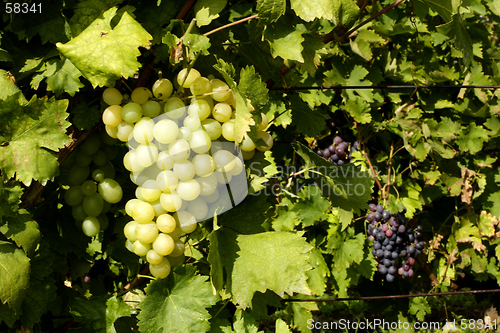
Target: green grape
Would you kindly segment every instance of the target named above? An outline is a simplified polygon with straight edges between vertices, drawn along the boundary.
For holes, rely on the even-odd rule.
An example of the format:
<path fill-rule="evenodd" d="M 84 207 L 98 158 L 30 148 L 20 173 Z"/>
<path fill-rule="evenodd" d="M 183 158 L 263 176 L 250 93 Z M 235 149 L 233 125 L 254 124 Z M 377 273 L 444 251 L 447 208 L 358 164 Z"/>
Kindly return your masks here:
<path fill-rule="evenodd" d="M 116 174 L 115 169 L 113 165 L 110 161 L 106 162 L 107 163 L 99 167 L 104 173 L 105 174 L 105 178 L 109 178 L 114 179 Z"/>
<path fill-rule="evenodd" d="M 182 232 L 179 225 L 177 221 L 176 222 L 176 227 L 173 232 L 169 233 L 168 233 L 172 238 L 175 241 L 180 240 L 178 239 L 182 236 Z"/>
<path fill-rule="evenodd" d="M 195 173 L 195 168 L 192 162 L 186 160 L 184 161 L 175 163 L 173 169 L 174 174 L 176 175 L 178 179 L 182 181 L 186 181 L 190 180 L 194 177 Z"/>
<path fill-rule="evenodd" d="M 158 189 L 162 190 L 165 193 L 170 193 L 176 189 L 178 185 L 178 179 L 174 172 L 170 170 L 166 170 L 159 173 L 156 179 L 156 184 Z"/>
<path fill-rule="evenodd" d="M 173 86 L 171 82 L 167 79 L 158 79 L 153 85 L 152 89 L 155 97 L 161 100 L 165 100 L 165 99 L 169 98 L 173 91 Z"/>
<path fill-rule="evenodd" d="M 216 177 L 214 173 L 213 173 L 209 175 L 209 176 L 196 178 L 196 181 L 199 183 L 200 187 L 200 195 L 207 196 L 211 195 L 212 194 L 217 190 L 218 182 Z"/>
<path fill-rule="evenodd" d="M 194 216 L 190 213 L 186 211 L 178 211 L 178 212 L 174 214 L 174 217 L 179 224 L 179 226 L 182 232 L 187 234 L 191 233 L 195 230 L 197 226 L 197 222 Z"/>
<path fill-rule="evenodd" d="M 154 188 L 138 187 L 141 191 L 141 195 L 143 199 L 151 204 L 152 204 L 157 201 L 159 201 L 160 196 L 162 192 L 160 189 Z M 147 180 L 154 182 L 156 185 L 156 182 L 152 180 Z M 156 212 L 156 208 L 155 211 L 155 216 L 157 215 Z"/>
<path fill-rule="evenodd" d="M 213 79 L 211 80 L 212 90 L 213 94 L 211 95 L 214 100 L 221 102 L 226 100 L 231 96 L 231 92 L 229 87 L 226 83 L 219 79 Z"/>
<path fill-rule="evenodd" d="M 111 127 L 115 127 L 119 124 L 121 123 L 122 119 L 122 107 L 118 105 L 112 105 L 105 109 L 102 115 L 102 119 L 104 124 Z"/>
<path fill-rule="evenodd" d="M 148 88 L 144 87 L 138 87 L 133 90 L 130 97 L 131 97 L 132 102 L 139 104 L 143 104 L 147 102 L 148 100 L 152 95 L 151 91 Z"/>
<path fill-rule="evenodd" d="M 94 133 L 88 137 L 80 147 L 80 151 L 84 153 L 84 154 L 91 155 L 95 154 L 99 149 L 101 144 L 101 140 L 98 134 Z"/>
<path fill-rule="evenodd" d="M 152 206 L 148 203 L 143 201 L 138 201 L 133 208 L 132 212 L 132 216 L 137 222 L 141 223 L 145 223 L 151 221 L 152 221 L 155 216 L 155 212 Z"/>
<path fill-rule="evenodd" d="M 228 121 L 231 119 L 232 113 L 232 109 L 230 105 L 225 103 L 217 103 L 214 107 L 212 113 L 213 118 L 219 122 L 223 123 Z"/>
<path fill-rule="evenodd" d="M 96 217 L 102 213 L 103 207 L 104 202 L 103 199 L 99 193 L 95 193 L 95 194 L 89 196 L 85 196 L 84 200 L 83 201 L 83 208 L 85 212 L 88 216 Z"/>
<path fill-rule="evenodd" d="M 175 212 L 182 207 L 182 200 L 180 196 L 176 193 L 162 193 L 160 197 L 160 202 L 162 207 L 168 212 Z"/>
<path fill-rule="evenodd" d="M 81 189 L 82 193 L 86 196 L 89 196 L 95 194 L 97 187 L 93 180 L 87 180 L 86 181 L 82 183 Z M 82 196 L 82 200 L 83 202 L 83 198 Z"/>
<path fill-rule="evenodd" d="M 136 229 L 139 224 L 139 222 L 135 221 L 129 221 L 123 228 L 123 233 L 127 239 L 131 241 L 131 242 L 135 242 L 137 240 L 137 236 L 135 232 Z"/>
<path fill-rule="evenodd" d="M 142 112 L 142 108 L 140 104 L 133 102 L 131 102 L 127 104 L 122 108 L 122 119 L 126 122 L 130 123 L 134 123 L 138 121 L 142 116 L 143 110 Z"/>
<path fill-rule="evenodd" d="M 92 159 L 95 165 L 100 166 L 105 165 L 108 160 L 108 158 L 105 152 L 101 150 L 99 150 L 94 154 Z"/>
<path fill-rule="evenodd" d="M 123 97 L 119 90 L 115 88 L 111 87 L 104 90 L 102 97 L 105 103 L 109 105 L 119 105 L 122 101 Z"/>
<path fill-rule="evenodd" d="M 100 229 L 100 223 L 97 217 L 92 216 L 88 216 L 83 220 L 82 225 L 82 229 L 85 235 L 89 237 L 93 237 L 97 235 L 99 233 Z"/>
<path fill-rule="evenodd" d="M 192 160 L 193 166 L 194 164 L 195 173 L 197 176 L 204 177 L 209 175 L 214 171 L 214 167 L 213 160 L 211 156 L 207 154 L 197 154 Z"/>
<path fill-rule="evenodd" d="M 155 125 L 155 123 L 151 118 L 147 117 L 142 117 L 135 125 L 133 131 L 133 136 L 136 141 L 141 144 L 149 144 L 154 138 L 153 133 L 153 129 Z"/>
<path fill-rule="evenodd" d="M 64 195 L 64 199 L 67 205 L 71 206 L 75 206 L 81 204 L 85 196 L 82 190 L 82 186 L 80 185 L 73 185 L 66 191 Z"/>
<path fill-rule="evenodd" d="M 166 257 L 163 257 L 162 261 L 158 264 L 157 265 L 151 264 L 149 266 L 150 271 L 152 275 L 156 278 L 164 279 L 165 278 L 169 275 L 171 270 L 171 266 L 170 263 Z"/>
<path fill-rule="evenodd" d="M 157 217 L 163 214 L 166 214 L 167 212 L 161 205 L 160 199 L 158 199 L 158 200 L 150 202 L 151 205 L 155 211 L 155 217 Z M 160 194 L 161 196 L 161 193 Z"/>
<path fill-rule="evenodd" d="M 222 133 L 222 127 L 220 123 L 216 120 L 209 118 L 210 119 L 203 120 L 201 124 L 202 124 L 203 129 L 207 132 L 211 140 L 213 141 L 219 138 Z"/>
<path fill-rule="evenodd" d="M 105 125 L 105 130 L 108 136 L 110 136 L 112 138 L 117 139 L 118 129 L 117 127 L 112 127 Z"/>
<path fill-rule="evenodd" d="M 215 166 L 215 170 L 226 173 L 230 171 L 234 168 L 235 164 L 235 157 L 233 154 L 226 150 L 221 150 L 212 155 L 213 161 Z"/>
<path fill-rule="evenodd" d="M 153 128 L 153 135 L 155 139 L 159 142 L 163 144 L 168 144 L 174 141 L 177 137 L 179 129 L 177 123 L 169 119 L 163 119 L 156 123 Z"/>
<path fill-rule="evenodd" d="M 186 112 L 186 107 L 184 103 L 180 98 L 176 97 L 171 97 L 166 100 L 164 107 L 165 114 L 170 118 L 173 119 L 178 119 L 184 116 Z"/>
<path fill-rule="evenodd" d="M 133 249 L 134 243 L 127 239 L 125 243 L 125 247 L 128 251 L 133 252 L 135 251 Z"/>
<path fill-rule="evenodd" d="M 161 113 L 162 108 L 160 104 L 156 101 L 150 100 L 143 104 L 142 103 L 143 115 L 144 117 L 148 117 L 153 118 L 157 116 Z"/>
<path fill-rule="evenodd" d="M 200 194 L 200 198 L 202 198 L 207 204 L 211 204 L 217 201 L 218 200 L 220 195 L 218 190 L 216 186 L 215 189 L 212 193 L 208 195 L 204 195 Z"/>
<path fill-rule="evenodd" d="M 180 127 L 179 130 L 179 138 L 182 139 L 187 140 L 185 141 L 190 141 L 192 137 L 192 132 L 189 128 L 185 127 Z"/>
<path fill-rule="evenodd" d="M 207 152 L 210 150 L 211 144 L 211 140 L 209 135 L 206 131 L 202 130 L 200 130 L 192 132 L 192 137 L 189 144 L 191 148 L 194 152 L 198 154 L 202 154 Z"/>
<path fill-rule="evenodd" d="M 212 111 L 212 107 L 207 100 L 200 98 L 196 98 L 195 100 L 194 98 L 188 108 L 188 113 L 189 115 L 198 116 L 201 122 L 202 121 L 209 117 Z"/>
<path fill-rule="evenodd" d="M 100 230 L 106 230 L 109 225 L 109 221 L 106 215 L 105 214 L 101 214 L 96 218 L 98 218 L 100 225 Z"/>
<path fill-rule="evenodd" d="M 177 193 L 182 200 L 185 200 L 190 201 L 195 199 L 200 195 L 201 189 L 200 184 L 194 179 L 192 179 L 188 181 L 180 181 L 177 189 Z"/>
<path fill-rule="evenodd" d="M 118 182 L 117 182 L 113 179 L 107 178 L 105 179 L 99 183 L 98 187 L 98 191 L 99 193 L 106 202 L 111 203 L 117 203 L 121 200 L 123 196 L 123 192 L 121 187 Z"/>
<path fill-rule="evenodd" d="M 255 154 L 255 149 L 248 151 L 241 151 L 242 156 L 244 160 L 248 160 L 252 158 Z"/>
<path fill-rule="evenodd" d="M 170 233 L 174 231 L 177 225 L 175 220 L 173 216 L 169 214 L 163 214 L 159 215 L 156 221 L 157 228 L 162 232 L 165 233 Z"/>
<path fill-rule="evenodd" d="M 117 131 L 116 135 L 119 140 L 123 142 L 127 142 L 134 129 L 134 125 L 125 121 L 122 121 L 117 127 Z"/>
<path fill-rule="evenodd" d="M 78 205 L 72 207 L 72 217 L 77 221 L 83 221 L 87 216 L 83 209 L 83 205 L 82 204 L 78 204 Z"/>
<path fill-rule="evenodd" d="M 138 240 L 142 243 L 151 243 L 157 238 L 158 234 L 158 229 L 155 222 L 151 221 L 152 222 L 143 223 L 139 223 L 136 227 L 136 232 L 137 240 Z"/>
<path fill-rule="evenodd" d="M 163 256 L 169 255 L 174 249 L 175 245 L 174 241 L 170 235 L 164 233 L 160 233 L 154 241 L 152 245 L 153 249 L 159 254 Z"/>
<path fill-rule="evenodd" d="M 201 75 L 196 69 L 192 68 L 188 70 L 189 69 L 185 68 L 180 71 L 179 72 L 177 76 L 177 81 L 178 85 L 183 87 L 184 88 L 189 88 L 193 82 L 195 80 L 200 77 L 201 77 Z"/>
<path fill-rule="evenodd" d="M 163 170 L 168 170 L 172 168 L 175 163 L 175 160 L 169 155 L 167 151 L 163 151 L 159 153 L 158 158 L 156 163 L 157 167 Z"/>
<path fill-rule="evenodd" d="M 184 126 L 191 130 L 192 131 L 198 130 L 201 126 L 201 122 L 198 116 L 194 115 L 187 115 L 189 116 L 185 117 L 183 122 Z"/>
<path fill-rule="evenodd" d="M 204 200 L 199 197 L 194 200 L 189 202 L 187 206 L 187 211 L 193 215 L 197 220 L 201 220 L 205 218 L 207 216 L 208 212 L 208 208 L 207 204 Z"/>
<path fill-rule="evenodd" d="M 180 241 L 181 240 L 176 240 L 174 243 L 174 247 L 173 251 L 169 254 L 169 259 L 174 267 L 176 265 L 173 263 L 173 259 L 179 258 L 182 262 L 179 263 L 183 263 L 185 259 L 184 256 L 185 246 L 184 242 Z"/>
<path fill-rule="evenodd" d="M 137 147 L 135 151 L 136 155 L 137 162 L 140 166 L 145 168 L 155 164 L 158 158 L 158 148 L 152 143 L 148 145 L 142 144 Z"/>
<path fill-rule="evenodd" d="M 189 87 L 192 94 L 196 96 L 201 95 L 203 95 L 212 92 L 212 87 L 210 81 L 205 77 L 199 77 L 193 81 L 190 87 Z"/>
<path fill-rule="evenodd" d="M 128 200 L 125 206 L 125 210 L 126 214 L 132 217 L 134 207 L 142 200 L 136 199 L 135 198 L 133 199 Z"/>
<path fill-rule="evenodd" d="M 180 162 L 186 160 L 190 155 L 190 146 L 188 142 L 186 140 L 182 139 L 178 139 L 171 143 L 170 142 L 168 154 L 174 159 L 175 162 Z"/>
<path fill-rule="evenodd" d="M 225 172 L 215 171 L 214 174 L 216 176 L 218 183 L 223 184 L 228 184 L 230 181 L 231 183 L 232 175 L 230 174 Z"/>
<path fill-rule="evenodd" d="M 147 253 L 151 248 L 151 244 L 149 243 L 143 243 L 138 240 L 136 240 L 133 244 L 133 251 L 136 255 L 141 256 L 141 257 L 146 255 Z"/>
<path fill-rule="evenodd" d="M 232 176 L 236 176 L 240 174 L 244 169 L 244 164 L 240 158 L 236 157 L 234 159 L 235 164 L 234 166 L 229 173 Z"/>
<path fill-rule="evenodd" d="M 235 140 L 234 135 L 234 131 L 235 121 L 231 119 L 223 124 L 222 125 L 222 135 L 224 138 L 225 139 L 229 141 L 233 141 Z"/>
<path fill-rule="evenodd" d="M 163 258 L 164 257 L 160 255 L 155 251 L 150 249 L 146 255 L 146 260 L 147 260 L 149 264 L 156 264 L 154 265 L 160 264 Z"/>
<path fill-rule="evenodd" d="M 68 184 L 71 185 L 79 185 L 83 183 L 86 180 L 90 173 L 90 169 L 89 166 L 83 166 L 75 165 L 69 170 L 68 177 Z"/>
<path fill-rule="evenodd" d="M 92 177 L 94 180 L 94 181 L 98 182 L 102 181 L 105 177 L 105 176 L 104 172 L 100 169 L 97 169 L 92 172 Z"/>
<path fill-rule="evenodd" d="M 132 173 L 137 173 L 144 169 L 143 168 L 143 167 L 139 165 L 136 156 L 136 152 L 135 150 L 131 150 L 124 155 L 123 162 L 124 167 L 129 171 L 134 172 Z"/>
<path fill-rule="evenodd" d="M 266 115 L 267 114 L 261 113 L 261 119 L 262 119 L 260 124 L 259 125 L 257 130 L 260 131 L 264 131 L 268 126 L 268 119 Z"/>
<path fill-rule="evenodd" d="M 256 148 L 254 143 L 246 133 L 240 145 L 241 150 L 244 151 L 250 151 L 255 149 Z"/>
<path fill-rule="evenodd" d="M 261 139 L 268 145 L 266 146 L 260 146 L 256 147 L 257 150 L 262 151 L 267 151 L 271 149 L 273 145 L 273 141 L 272 136 L 268 133 L 264 131 L 257 131 L 257 138 Z"/>
<path fill-rule="evenodd" d="M 78 151 L 76 155 L 76 164 L 78 164 L 80 166 L 89 166 L 92 161 L 93 157 L 92 155 L 88 155 L 80 151 Z"/>

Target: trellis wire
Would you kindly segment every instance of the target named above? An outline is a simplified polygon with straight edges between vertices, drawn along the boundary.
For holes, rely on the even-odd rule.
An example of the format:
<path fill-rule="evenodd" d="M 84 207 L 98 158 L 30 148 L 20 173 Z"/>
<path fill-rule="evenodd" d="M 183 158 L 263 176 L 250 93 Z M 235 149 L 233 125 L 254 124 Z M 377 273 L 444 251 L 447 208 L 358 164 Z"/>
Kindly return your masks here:
<path fill-rule="evenodd" d="M 431 293 L 412 294 L 404 295 L 375 296 L 358 297 L 346 298 L 321 298 L 299 299 L 282 299 L 281 302 L 327 302 L 344 301 L 367 300 L 397 299 L 419 297 L 429 297 L 427 296 L 435 297 L 451 295 L 469 294 L 492 293 L 500 292 L 500 289 L 493 289 L 491 290 L 482 290 L 460 291 L 453 292 Z"/>
<path fill-rule="evenodd" d="M 320 86 L 298 87 L 272 87 L 267 89 L 277 91 L 284 91 L 307 90 L 325 90 L 344 89 L 342 90 L 351 89 L 451 89 L 500 89 L 500 85 L 394 85 L 376 86 L 353 85 L 351 86 Z"/>

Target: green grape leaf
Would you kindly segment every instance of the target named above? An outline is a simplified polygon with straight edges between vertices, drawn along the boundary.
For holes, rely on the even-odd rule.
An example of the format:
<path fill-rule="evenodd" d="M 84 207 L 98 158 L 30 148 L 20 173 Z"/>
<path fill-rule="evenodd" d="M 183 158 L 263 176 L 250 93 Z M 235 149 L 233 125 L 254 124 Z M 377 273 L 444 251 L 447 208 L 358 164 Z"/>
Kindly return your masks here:
<path fill-rule="evenodd" d="M 266 40 L 270 43 L 272 58 L 280 57 L 286 60 L 295 60 L 303 64 L 304 60 L 302 54 L 303 48 L 302 43 L 304 39 L 301 34 L 305 32 L 304 26 L 297 26 L 295 27 L 291 25 L 288 19 L 282 19 L 268 26 L 264 33 Z"/>
<path fill-rule="evenodd" d="M 292 147 L 305 162 L 305 168 L 311 169 L 308 173 L 320 176 L 322 178 L 316 180 L 324 196 L 330 197 L 333 205 L 342 208 L 347 211 L 353 211 L 358 214 L 366 208 L 366 203 L 371 200 L 371 192 L 374 182 L 368 171 L 361 171 L 361 167 L 348 164 L 339 167 L 333 165 L 324 159 L 318 156 L 310 149 L 304 145 L 298 142 L 293 142 Z"/>
<path fill-rule="evenodd" d="M 327 280 L 326 277 L 330 275 L 330 272 L 322 254 L 319 249 L 315 248 L 309 254 L 309 264 L 313 269 L 305 273 L 308 277 L 307 282 L 313 294 L 319 296 L 323 295 L 326 289 L 326 284 Z"/>
<path fill-rule="evenodd" d="M 0 323 L 4 322 L 6 324 L 10 327 L 13 327 L 14 324 L 20 315 L 20 312 L 16 313 L 8 304 L 4 304 L 0 301 Z"/>
<path fill-rule="evenodd" d="M 425 298 L 419 297 L 415 297 L 410 300 L 410 306 L 409 311 L 412 315 L 416 315 L 416 318 L 420 321 L 424 321 L 427 314 L 431 313 L 431 308 L 428 302 Z"/>
<path fill-rule="evenodd" d="M 29 328 L 40 322 L 40 320 L 45 313 L 49 310 L 49 304 L 56 299 L 57 295 L 56 281 L 51 278 L 38 279 L 35 273 L 32 270 L 29 289 L 22 304 L 22 314 L 20 319 L 24 327 Z"/>
<path fill-rule="evenodd" d="M 348 79 L 346 83 L 347 86 L 369 86 L 373 83 L 365 78 L 369 73 L 367 69 L 361 66 L 356 65 L 351 72 Z M 357 95 L 367 102 L 373 103 L 373 89 L 347 89 L 346 93 L 348 97 L 348 100 L 356 100 Z"/>
<path fill-rule="evenodd" d="M 312 268 L 308 264 L 308 253 L 312 247 L 300 236 L 294 233 L 282 232 L 266 232 L 252 235 L 238 235 L 236 241 L 239 248 L 232 272 L 232 281 L 231 292 L 234 302 L 239 304 L 244 309 L 250 305 L 254 293 L 258 291 L 263 292 L 271 290 L 283 298 L 285 293 L 291 295 L 295 293 L 312 294 L 306 282 L 307 277 L 305 273 Z"/>
<path fill-rule="evenodd" d="M 321 109 L 313 109 L 298 96 L 295 95 L 290 98 L 290 100 L 292 107 L 292 124 L 297 126 L 297 132 L 302 133 L 308 136 L 312 137 L 316 137 L 321 131 L 325 125 L 325 120 L 327 119 L 327 115 L 323 113 Z"/>
<path fill-rule="evenodd" d="M 195 2 L 194 9 L 197 26 L 199 27 L 203 26 L 208 25 L 215 19 L 219 18 L 219 13 L 224 9 L 227 3 L 227 0 L 200 0 Z"/>
<path fill-rule="evenodd" d="M 238 144 L 242 141 L 244 136 L 250 129 L 250 125 L 253 121 L 251 109 L 246 100 L 240 92 L 234 80 L 235 72 L 234 66 L 228 63 L 221 59 L 218 59 L 218 63 L 213 67 L 223 75 L 225 81 L 228 85 L 232 91 L 236 102 L 235 128 L 234 131 L 235 142 Z"/>
<path fill-rule="evenodd" d="M 75 321 L 84 323 L 84 326 L 79 330 L 80 332 L 109 333 L 118 333 L 114 326 L 116 320 L 122 317 L 129 317 L 136 312 L 133 308 L 128 305 L 121 298 L 114 296 L 108 298 L 102 297 L 87 299 L 77 297 L 72 299 L 70 306 L 70 312 L 73 316 Z"/>
<path fill-rule="evenodd" d="M 458 8 L 461 1 L 451 0 L 417 0 L 426 4 L 436 12 L 447 22 L 451 21 L 454 14 L 458 12 Z"/>
<path fill-rule="evenodd" d="M 290 0 L 291 7 L 299 17 L 306 21 L 312 21 L 318 18 L 323 18 L 327 20 L 332 21 L 334 25 L 339 25 L 348 26 L 354 22 L 359 14 L 359 9 L 355 0 L 322 0 L 312 1 Z"/>
<path fill-rule="evenodd" d="M 335 226 L 329 229 L 329 236 L 327 246 L 328 252 L 333 254 L 333 261 L 335 264 L 335 269 L 338 271 L 342 271 L 350 267 L 353 263 L 360 264 L 364 257 L 364 245 L 366 237 L 363 233 L 354 234 L 354 229 L 351 227 L 347 229 L 347 232 L 342 233 L 338 233 L 338 228 Z"/>
<path fill-rule="evenodd" d="M 275 323 L 275 329 L 276 327 L 275 333 L 292 333 L 292 331 L 290 329 L 290 328 L 286 322 L 279 318 L 278 318 Z"/>
<path fill-rule="evenodd" d="M 21 249 L 17 248 L 14 244 L 4 243 L 6 242 L 0 243 L 0 300 L 3 304 L 7 304 L 17 315 L 19 313 L 22 302 L 26 295 L 29 288 L 30 263 L 28 258 Z"/>
<path fill-rule="evenodd" d="M 144 28 L 153 36 L 153 44 L 159 44 L 165 35 L 165 31 L 164 27 L 176 21 L 175 17 L 185 3 L 181 1 L 163 1 L 156 6 L 152 5 L 146 5 L 138 7 L 136 11 L 137 17 L 137 21 L 141 23 Z M 182 20 L 178 20 L 177 22 L 182 22 Z"/>
<path fill-rule="evenodd" d="M 483 147 L 483 143 L 488 140 L 488 131 L 480 125 L 479 126 L 474 123 L 470 123 L 466 129 L 465 127 L 459 135 L 457 142 L 461 151 L 468 151 L 472 154 L 476 154 L 477 152 L 481 151 Z"/>
<path fill-rule="evenodd" d="M 192 52 L 199 52 L 204 55 L 208 55 L 209 54 L 208 50 L 211 46 L 209 38 L 199 34 L 186 34 L 183 40 L 183 44 L 189 47 Z"/>
<path fill-rule="evenodd" d="M 136 58 L 141 54 L 138 48 L 148 46 L 152 36 L 136 21 L 127 13 L 125 12 L 117 25 L 112 29 L 111 22 L 116 13 L 116 8 L 112 8 L 103 13 L 103 18 L 97 19 L 77 37 L 65 44 L 57 43 L 56 45 L 60 53 L 70 60 L 83 75 L 86 79 L 90 81 L 93 87 L 100 86 L 113 86 L 116 80 L 121 77 L 127 78 L 133 76 L 138 70 L 141 65 Z"/>
<path fill-rule="evenodd" d="M 1 182 L 0 183 L 0 226 L 4 221 L 5 217 L 13 216 L 17 213 L 19 205 L 23 191 L 19 184 L 15 184 L 11 185 Z"/>
<path fill-rule="evenodd" d="M 71 124 L 65 120 L 67 116 L 66 110 L 68 105 L 68 100 L 59 100 L 43 98 L 39 99 L 34 96 L 28 104 L 22 105 L 15 101 L 15 96 L 6 101 L 0 100 L 0 114 L 11 112 L 11 119 L 9 124 L 0 125 L 0 132 L 5 133 L 3 139 L 4 143 L 0 148 L 0 167 L 7 178 L 15 177 L 27 185 L 31 184 L 32 179 L 38 180 L 44 185 L 48 180 L 52 180 L 57 175 L 59 165 L 53 152 L 57 151 L 70 141 L 65 132 Z"/>
<path fill-rule="evenodd" d="M 166 278 L 151 282 L 145 289 L 147 296 L 140 305 L 141 312 L 138 316 L 140 330 L 144 332 L 207 332 L 210 328 L 209 320 L 211 317 L 207 309 L 217 302 L 218 297 L 213 295 L 211 288 L 206 276 L 196 275 L 195 268 L 191 266 L 180 267 L 175 270 Z"/>
<path fill-rule="evenodd" d="M 266 105 L 269 100 L 268 91 L 266 84 L 262 81 L 261 77 L 255 70 L 254 66 L 248 66 L 241 69 L 240 76 L 240 80 L 238 86 L 239 90 L 245 97 L 249 99 L 254 107 Z"/>
<path fill-rule="evenodd" d="M 445 24 L 441 25 L 437 27 L 438 32 L 448 36 L 450 40 L 454 42 L 455 47 L 463 52 L 464 62 L 465 67 L 468 67 L 470 63 L 473 58 L 473 49 L 471 39 L 463 22 L 459 14 L 454 14 L 449 22 Z"/>
<path fill-rule="evenodd" d="M 76 106 L 71 112 L 73 116 L 72 121 L 77 128 L 81 130 L 89 130 L 93 128 L 95 124 L 99 123 L 101 119 L 102 113 L 97 105 L 92 105 L 88 106 L 83 103 Z"/>
<path fill-rule="evenodd" d="M 347 100 L 345 107 L 346 111 L 352 116 L 354 120 L 362 124 L 366 124 L 372 121 L 372 117 L 370 111 L 371 111 L 370 106 L 367 102 L 360 97 L 356 96 L 352 99 Z"/>
<path fill-rule="evenodd" d="M 2 233 L 9 239 L 13 240 L 20 247 L 22 247 L 26 254 L 29 256 L 33 253 L 40 240 L 40 231 L 38 227 L 38 223 L 32 219 L 31 215 L 26 210 L 20 209 L 18 216 L 5 218 L 7 223 L 0 227 L 0 233 Z"/>
<path fill-rule="evenodd" d="M 283 15 L 285 14 L 286 8 L 286 0 L 257 0 L 256 8 L 259 15 L 259 20 L 261 20 L 267 24 L 275 22 Z"/>
<path fill-rule="evenodd" d="M 104 12 L 108 10 L 112 7 L 118 5 L 124 1 L 122 0 L 110 0 L 106 1 L 92 0 L 80 0 L 74 8 L 74 13 L 69 22 L 71 30 L 73 36 L 77 36 L 81 34 L 86 28 Z"/>
<path fill-rule="evenodd" d="M 78 80 L 82 73 L 74 66 L 72 62 L 67 59 L 62 60 L 56 59 L 50 59 L 45 64 L 45 71 L 33 77 L 32 86 L 35 79 L 39 83 L 42 79 L 46 78 L 47 86 L 47 91 L 53 91 L 56 95 L 60 95 L 61 93 L 66 92 L 73 97 L 84 85 Z"/>
<path fill-rule="evenodd" d="M 235 333 L 254 333 L 263 332 L 258 330 L 260 324 L 256 320 L 252 313 L 245 311 L 241 309 L 237 309 L 234 315 L 234 319 L 233 326 Z"/>

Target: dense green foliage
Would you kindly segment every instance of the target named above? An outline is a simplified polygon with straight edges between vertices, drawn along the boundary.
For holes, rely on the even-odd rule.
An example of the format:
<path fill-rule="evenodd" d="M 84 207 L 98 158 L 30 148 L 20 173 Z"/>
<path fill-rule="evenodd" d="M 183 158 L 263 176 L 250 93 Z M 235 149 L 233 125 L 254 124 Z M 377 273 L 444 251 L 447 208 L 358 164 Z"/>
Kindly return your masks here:
<path fill-rule="evenodd" d="M 130 0 L 52 0 L 12 8 L 3 1 L 0 40 L 0 116 L 0 332 L 50 332 L 54 330 L 85 332 L 312 332 L 307 320 L 330 321 L 346 318 L 356 321 L 376 318 L 397 321 L 484 319 L 486 309 L 499 305 L 493 294 L 351 302 L 284 302 L 294 298 L 354 297 L 497 288 L 500 283 L 500 175 L 499 162 L 500 128 L 498 90 L 482 87 L 405 89 L 397 85 L 421 86 L 500 85 L 500 0 L 357 0 L 242 0 L 154 1 Z M 159 76 L 171 79 L 186 65 L 226 81 L 236 99 L 235 137 L 239 143 L 246 132 L 254 140 L 262 112 L 268 116 L 274 147 L 246 161 L 250 195 L 235 208 L 200 224 L 195 232 L 185 236 L 187 260 L 164 279 L 149 278 L 144 261 L 126 250 L 123 228 L 129 220 L 124 211 L 125 202 L 134 196 L 134 187 L 121 161 L 128 147 L 123 144 L 113 162 L 117 179 L 124 191 L 124 199 L 108 212 L 109 228 L 90 239 L 76 226 L 63 197 L 67 187 L 60 182 L 60 164 L 93 132 L 101 128 L 102 90 L 113 85 L 128 95 L 135 86 L 151 86 Z M 364 221 L 368 205 L 379 201 L 395 213 L 405 206 L 410 226 L 422 224 L 425 247 L 412 278 L 388 283 L 378 273 Z M 360 141 L 351 163 L 338 167 L 315 154 L 316 149 L 330 143 L 337 133 Z M 392 5 L 391 9 L 358 28 L 360 23 Z M 215 29 L 258 14 L 250 19 L 215 31 Z M 352 89 L 348 86 L 377 86 Z M 331 118 L 336 126 L 326 126 Z"/>

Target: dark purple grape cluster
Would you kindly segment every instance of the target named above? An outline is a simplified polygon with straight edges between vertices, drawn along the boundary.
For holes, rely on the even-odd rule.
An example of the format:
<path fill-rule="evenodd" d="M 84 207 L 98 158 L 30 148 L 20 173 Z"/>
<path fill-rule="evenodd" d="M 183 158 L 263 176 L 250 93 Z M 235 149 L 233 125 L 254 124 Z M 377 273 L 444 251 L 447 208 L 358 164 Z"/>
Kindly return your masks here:
<path fill-rule="evenodd" d="M 378 272 L 382 274 L 388 282 L 393 282 L 396 276 L 398 275 L 405 279 L 414 276 L 413 267 L 416 257 L 421 254 L 424 247 L 424 242 L 420 240 L 422 228 L 419 224 L 415 229 L 411 229 L 407 224 L 408 221 L 404 215 L 407 212 L 405 208 L 396 215 L 392 214 L 381 205 L 369 204 L 369 212 L 366 217 L 369 223 L 368 230 L 369 239 L 373 241 L 373 247 L 372 252 L 378 262 Z"/>
<path fill-rule="evenodd" d="M 332 163 L 336 165 L 341 166 L 351 161 L 351 154 L 357 149 L 358 145 L 358 141 L 356 141 L 350 145 L 350 143 L 339 136 L 337 136 L 333 139 L 333 143 L 324 149 L 318 149 L 316 153 L 320 156 L 326 159 Z"/>

